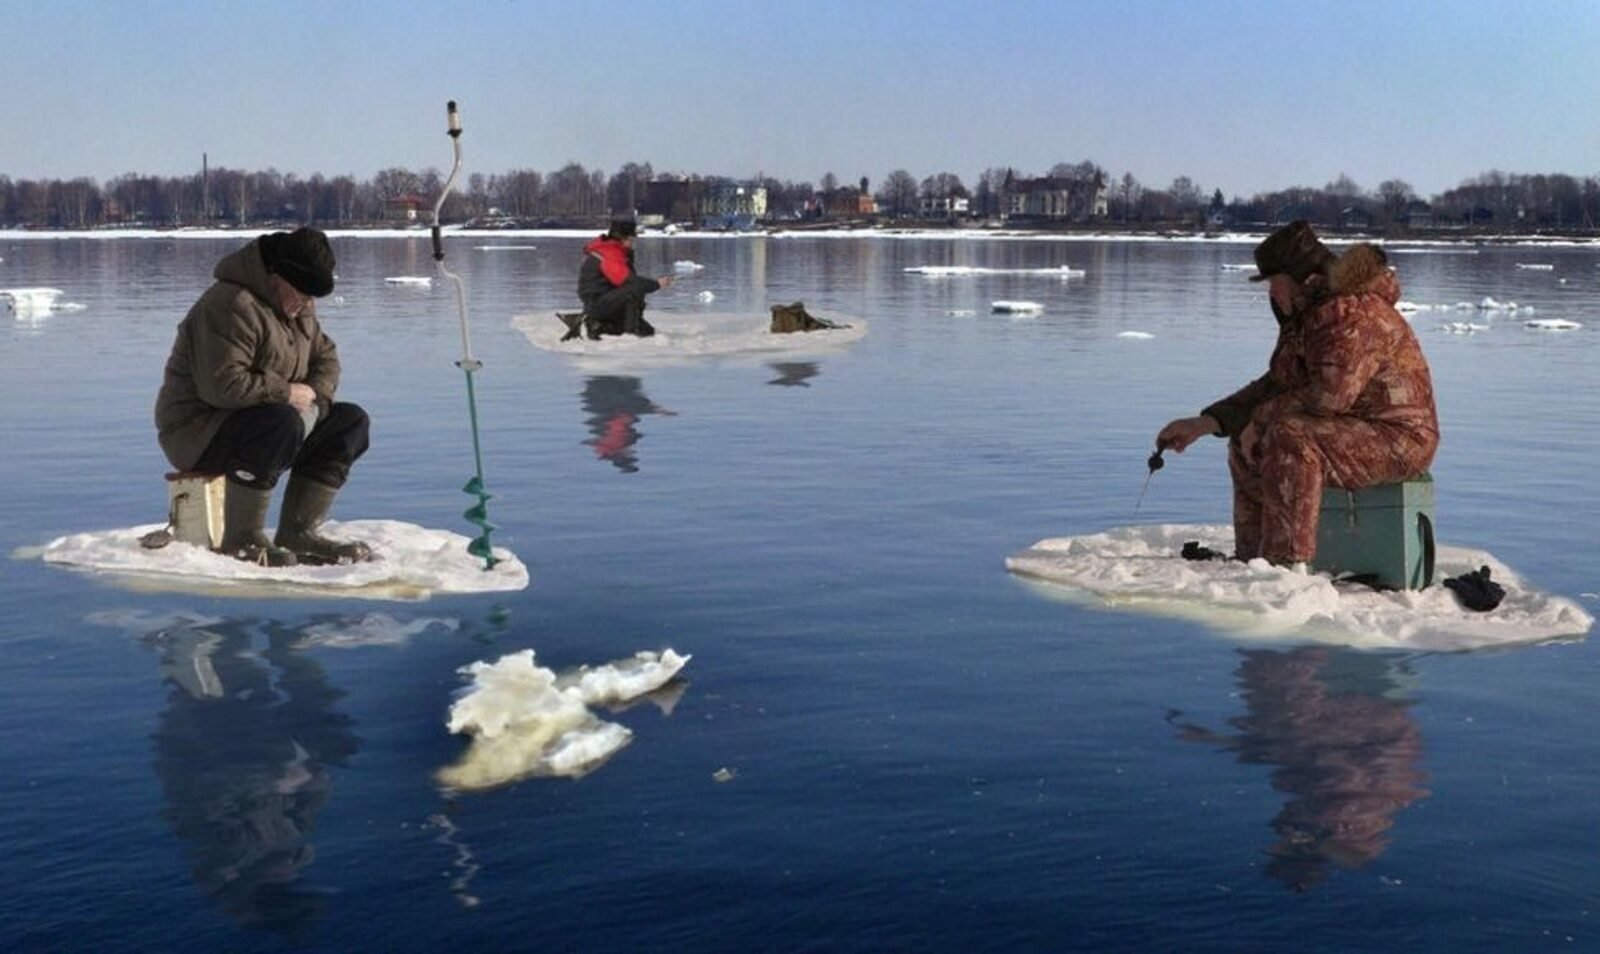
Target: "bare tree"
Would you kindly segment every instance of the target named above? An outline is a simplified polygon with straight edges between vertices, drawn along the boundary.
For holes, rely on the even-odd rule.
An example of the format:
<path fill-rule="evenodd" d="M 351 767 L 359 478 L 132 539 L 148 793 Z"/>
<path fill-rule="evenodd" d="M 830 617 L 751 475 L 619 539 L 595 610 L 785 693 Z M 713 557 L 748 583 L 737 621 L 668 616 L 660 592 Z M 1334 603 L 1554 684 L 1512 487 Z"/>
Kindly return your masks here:
<path fill-rule="evenodd" d="M 915 211 L 918 193 L 918 183 L 906 169 L 897 169 L 889 173 L 876 196 L 881 208 L 885 209 L 891 216 L 900 217 Z"/>

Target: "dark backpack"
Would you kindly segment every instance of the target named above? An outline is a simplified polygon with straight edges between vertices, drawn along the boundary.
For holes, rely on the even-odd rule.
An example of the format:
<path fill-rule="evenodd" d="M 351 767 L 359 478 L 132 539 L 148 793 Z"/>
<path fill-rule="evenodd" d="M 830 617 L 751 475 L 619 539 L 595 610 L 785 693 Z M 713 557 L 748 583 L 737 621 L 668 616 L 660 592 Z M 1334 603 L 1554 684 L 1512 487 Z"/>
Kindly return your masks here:
<path fill-rule="evenodd" d="M 835 329 L 848 326 L 842 325 L 812 316 L 805 309 L 803 302 L 798 301 L 788 305 L 771 306 L 771 317 L 770 333 L 807 332 L 817 330 Z"/>

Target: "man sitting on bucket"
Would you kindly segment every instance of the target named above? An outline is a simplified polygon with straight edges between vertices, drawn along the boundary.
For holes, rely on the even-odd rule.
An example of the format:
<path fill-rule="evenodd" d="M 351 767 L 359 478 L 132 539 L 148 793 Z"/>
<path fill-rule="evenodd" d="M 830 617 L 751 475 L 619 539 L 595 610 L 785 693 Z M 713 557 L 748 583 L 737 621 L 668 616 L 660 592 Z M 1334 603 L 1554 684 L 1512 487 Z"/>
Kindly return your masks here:
<path fill-rule="evenodd" d="M 220 260 L 213 271 L 215 281 L 180 322 L 154 411 L 160 447 L 176 469 L 226 475 L 222 552 L 242 560 L 273 566 L 357 562 L 371 559 L 371 549 L 361 542 L 336 542 L 317 533 L 353 463 L 368 449 L 369 416 L 359 405 L 334 402 L 341 369 L 336 347 L 318 323 L 313 300 L 333 291 L 335 259 L 326 235 L 314 228 L 266 234 Z M 283 471 L 290 470 L 275 540 L 267 539 L 263 529 L 275 485 Z"/>
<path fill-rule="evenodd" d="M 642 337 L 653 335 L 656 329 L 643 318 L 646 295 L 673 284 L 673 276 L 665 275 L 652 280 L 635 273 L 633 249 L 637 234 L 637 225 L 632 219 L 616 219 L 611 222 L 608 231 L 586 244 L 579 272 L 577 291 L 584 308 L 583 314 L 558 314 L 569 329 L 562 342 L 577 337 L 581 326 L 591 340 L 603 336 L 628 334 Z"/>
<path fill-rule="evenodd" d="M 1414 332 L 1394 308 L 1401 289 L 1381 247 L 1357 243 L 1338 258 L 1319 241 L 1306 221 L 1296 221 L 1270 235 L 1253 252 L 1259 272 L 1251 281 L 1269 281 L 1269 300 L 1280 327 L 1267 373 L 1193 417 L 1171 421 L 1157 434 L 1157 448 L 1180 452 L 1205 434 L 1228 437 L 1236 555 L 1241 561 L 1259 557 L 1286 567 L 1314 560 L 1322 494 L 1326 485 L 1353 490 L 1414 478 L 1428 469 L 1439 443 L 1439 429 L 1429 367 Z"/>

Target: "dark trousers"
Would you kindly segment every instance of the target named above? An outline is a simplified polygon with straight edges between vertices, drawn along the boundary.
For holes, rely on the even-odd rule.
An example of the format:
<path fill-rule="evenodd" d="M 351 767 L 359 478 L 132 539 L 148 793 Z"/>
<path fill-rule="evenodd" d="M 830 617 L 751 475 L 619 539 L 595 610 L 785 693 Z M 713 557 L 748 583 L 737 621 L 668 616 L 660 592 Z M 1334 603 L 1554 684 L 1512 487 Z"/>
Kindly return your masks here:
<path fill-rule="evenodd" d="M 585 314 L 601 334 L 627 334 L 646 336 L 654 334 L 655 328 L 642 317 L 645 307 L 645 292 L 625 285 L 593 298 L 585 304 Z"/>
<path fill-rule="evenodd" d="M 271 489 L 285 470 L 339 489 L 347 480 L 351 466 L 369 447 L 369 418 L 364 409 L 354 403 L 333 403 L 307 435 L 300 415 L 291 405 L 261 405 L 232 412 L 194 467 L 196 471 L 227 474 L 228 479 L 258 489 Z"/>

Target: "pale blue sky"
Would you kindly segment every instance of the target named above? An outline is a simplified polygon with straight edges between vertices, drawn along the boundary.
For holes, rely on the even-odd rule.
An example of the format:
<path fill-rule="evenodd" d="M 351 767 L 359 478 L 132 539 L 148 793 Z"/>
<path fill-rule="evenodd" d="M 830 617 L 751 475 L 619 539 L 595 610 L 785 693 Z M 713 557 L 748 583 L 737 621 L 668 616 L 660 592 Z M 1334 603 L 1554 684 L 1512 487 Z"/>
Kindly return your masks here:
<path fill-rule="evenodd" d="M 386 166 L 448 167 L 443 103 L 461 103 L 467 171 L 552 170 L 571 160 L 611 172 L 627 161 L 650 161 L 657 170 L 818 181 L 828 171 L 849 182 L 905 167 L 916 178 L 951 170 L 970 186 L 984 167 L 1010 165 L 1028 174 L 1086 159 L 1162 188 L 1180 174 L 1232 196 L 1298 185 L 1321 186 L 1344 172 L 1368 189 L 1397 176 L 1428 196 L 1486 170 L 1600 175 L 1600 2 L 1280 2 L 855 0 L 779 0 L 364 2 L 0 0 L 0 173 L 16 178 L 188 173 L 207 151 L 213 166 L 367 176 Z"/>

